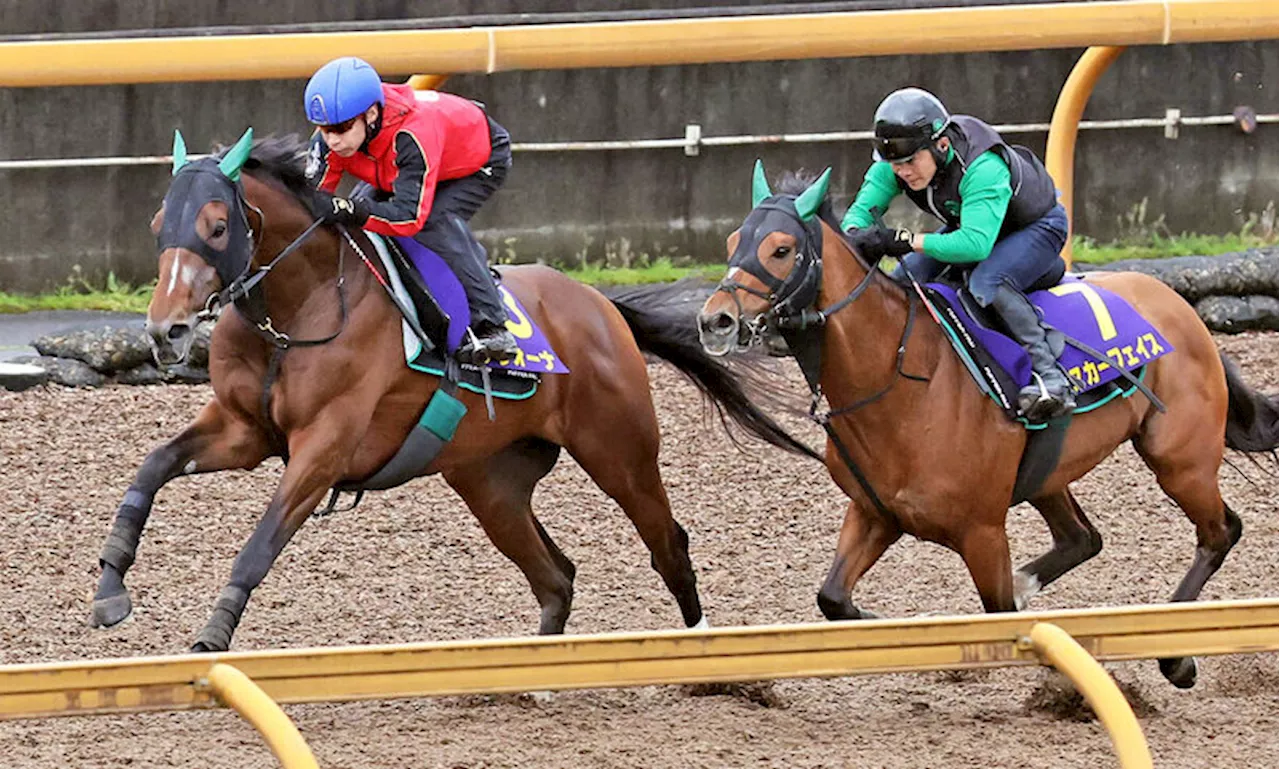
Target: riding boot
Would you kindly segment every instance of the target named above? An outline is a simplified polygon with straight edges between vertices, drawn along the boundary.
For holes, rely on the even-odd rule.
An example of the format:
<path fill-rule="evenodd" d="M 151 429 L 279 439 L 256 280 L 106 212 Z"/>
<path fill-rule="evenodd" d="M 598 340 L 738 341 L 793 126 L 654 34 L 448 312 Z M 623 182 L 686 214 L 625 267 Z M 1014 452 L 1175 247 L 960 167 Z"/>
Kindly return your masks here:
<path fill-rule="evenodd" d="M 459 358 L 479 365 L 492 360 L 505 360 L 514 357 L 519 349 L 517 341 L 512 333 L 504 326 L 500 326 L 488 321 L 482 321 L 471 325 L 467 332 L 467 339 L 457 353 Z"/>
<path fill-rule="evenodd" d="M 1046 332 L 1034 307 L 1022 292 L 1001 284 L 992 303 L 993 307 L 1005 323 L 1012 335 L 1030 354 L 1034 380 L 1018 393 L 1018 406 L 1026 420 L 1034 422 L 1042 422 L 1069 412 L 1075 408 L 1072 385 L 1058 366 L 1047 339 Z"/>

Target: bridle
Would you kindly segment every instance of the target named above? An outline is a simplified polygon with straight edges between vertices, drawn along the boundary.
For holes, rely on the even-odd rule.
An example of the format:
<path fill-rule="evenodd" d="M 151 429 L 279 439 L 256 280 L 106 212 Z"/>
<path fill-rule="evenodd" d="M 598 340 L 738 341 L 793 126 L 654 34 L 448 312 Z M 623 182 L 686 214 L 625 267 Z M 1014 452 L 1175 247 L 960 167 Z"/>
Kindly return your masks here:
<path fill-rule="evenodd" d="M 877 271 L 868 268 L 864 278 L 849 294 L 829 307 L 821 309 L 815 307 L 822 279 L 822 220 L 816 215 L 805 222 L 796 210 L 793 195 L 770 197 L 758 205 L 743 223 L 738 246 L 728 263 L 729 268 L 737 268 L 754 277 L 766 286 L 768 290 L 761 290 L 727 276 L 719 282 L 714 293 L 726 292 L 733 301 L 737 310 L 734 333 L 740 328 L 747 332 L 745 341 L 740 340 L 740 346 L 749 347 L 761 341 L 769 331 L 786 332 L 803 331 L 825 325 L 828 318 L 851 304 L 869 287 Z M 795 264 L 785 277 L 779 278 L 767 270 L 759 260 L 757 249 L 762 234 L 779 231 L 792 235 L 797 240 Z M 738 290 L 765 300 L 770 309 L 752 318 L 745 318 Z"/>
<path fill-rule="evenodd" d="M 899 378 L 927 382 L 929 378 L 906 373 L 902 369 L 907 342 L 913 328 L 916 311 L 916 295 L 907 291 L 908 314 L 897 351 L 894 376 L 880 390 L 847 406 L 819 413 L 818 408 L 824 396 L 820 381 L 821 355 L 821 334 L 810 333 L 824 327 L 829 318 L 849 306 L 863 294 L 881 272 L 876 265 L 866 263 L 856 249 L 849 249 L 866 274 L 849 293 L 826 308 L 815 308 L 822 280 L 822 218 L 816 214 L 805 221 L 796 209 L 794 195 L 775 195 L 761 202 L 744 221 L 739 242 L 728 264 L 754 276 L 767 287 L 767 291 L 744 284 L 727 276 L 717 285 L 714 293 L 725 292 L 733 299 L 738 312 L 733 333 L 740 338 L 740 329 L 746 329 L 748 348 L 773 330 L 781 335 L 799 364 L 811 391 L 809 418 L 823 427 L 844 463 L 878 511 L 892 517 L 830 423 L 834 418 L 851 413 L 881 399 L 893 388 Z M 773 231 L 792 235 L 796 242 L 796 258 L 792 270 L 783 278 L 776 277 L 760 263 L 757 251 L 762 238 Z M 769 302 L 769 309 L 753 319 L 744 319 L 739 290 Z M 888 275 L 880 275 L 884 280 L 892 282 Z"/>
<path fill-rule="evenodd" d="M 279 330 L 269 314 L 259 285 L 281 261 L 298 250 L 323 223 L 322 219 L 315 220 L 267 264 L 255 267 L 254 263 L 261 245 L 267 218 L 262 210 L 247 201 L 240 181 L 234 181 L 215 168 L 206 168 L 204 160 L 187 164 L 175 174 L 175 182 L 186 174 L 200 174 L 201 178 L 185 183 L 186 188 L 216 184 L 219 189 L 209 195 L 209 200 L 221 200 L 232 209 L 233 235 L 227 248 L 220 252 L 209 246 L 192 228 L 182 228 L 182 221 L 170 229 L 167 217 L 159 239 L 160 250 L 177 246 L 194 252 L 215 269 L 224 286 L 220 291 L 210 295 L 204 307 L 196 316 L 197 322 L 217 318 L 227 305 L 236 305 L 260 337 L 279 350 L 326 344 L 339 336 L 347 325 L 348 313 L 345 286 L 345 242 L 339 241 L 337 289 L 341 322 L 333 333 L 320 338 L 296 339 Z M 258 215 L 259 231 L 256 236 L 247 213 L 250 208 Z M 240 253 L 246 254 L 242 267 L 236 268 L 240 260 L 233 258 Z"/>

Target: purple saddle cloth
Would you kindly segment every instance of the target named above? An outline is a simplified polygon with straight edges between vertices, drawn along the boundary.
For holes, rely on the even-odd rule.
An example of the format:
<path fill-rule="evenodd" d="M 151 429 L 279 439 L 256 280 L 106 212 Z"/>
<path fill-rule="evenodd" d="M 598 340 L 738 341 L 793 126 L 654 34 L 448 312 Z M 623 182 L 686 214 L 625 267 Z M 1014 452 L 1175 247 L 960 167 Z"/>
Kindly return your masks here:
<path fill-rule="evenodd" d="M 1057 286 L 1028 294 L 1028 298 L 1037 309 L 1047 325 L 1104 354 L 1107 360 L 1099 361 L 1068 343 L 1057 360 L 1083 393 L 1120 378 L 1118 367 L 1133 371 L 1172 351 L 1172 345 L 1123 298 L 1099 286 L 1069 274 Z M 950 284 L 930 283 L 928 287 L 944 297 L 954 310 L 968 333 L 979 341 L 1019 388 L 1031 383 L 1031 367 L 1029 355 L 1016 341 L 975 321 Z"/>
<path fill-rule="evenodd" d="M 411 237 L 398 236 L 394 239 L 418 270 L 438 305 L 450 319 L 446 337 L 448 354 L 452 355 L 462 343 L 465 332 L 470 323 L 470 315 L 465 293 L 459 280 L 440 256 Z M 538 374 L 565 373 L 570 371 L 554 351 L 542 331 L 517 297 L 504 286 L 499 285 L 498 290 L 502 297 L 508 318 L 506 326 L 517 340 L 519 351 L 513 359 L 489 363 L 490 368 L 529 372 Z"/>

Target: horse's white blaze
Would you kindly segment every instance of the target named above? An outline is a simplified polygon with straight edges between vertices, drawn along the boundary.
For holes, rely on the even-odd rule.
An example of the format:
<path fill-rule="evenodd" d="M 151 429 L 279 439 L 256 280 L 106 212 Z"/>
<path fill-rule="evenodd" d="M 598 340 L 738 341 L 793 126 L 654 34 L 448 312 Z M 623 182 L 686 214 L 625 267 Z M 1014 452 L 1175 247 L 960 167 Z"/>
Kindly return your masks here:
<path fill-rule="evenodd" d="M 197 468 L 197 464 L 196 460 L 192 459 L 184 466 L 183 471 L 184 474 L 191 474 L 195 472 Z"/>
<path fill-rule="evenodd" d="M 179 275 L 180 265 L 180 261 L 176 255 L 171 262 L 171 274 L 167 292 L 171 294 L 175 289 Z"/>
<path fill-rule="evenodd" d="M 169 281 L 167 288 L 167 293 L 172 294 L 177 286 L 181 285 L 188 288 L 192 288 L 201 268 L 198 262 L 198 258 L 190 255 L 179 254 L 172 258 Z"/>

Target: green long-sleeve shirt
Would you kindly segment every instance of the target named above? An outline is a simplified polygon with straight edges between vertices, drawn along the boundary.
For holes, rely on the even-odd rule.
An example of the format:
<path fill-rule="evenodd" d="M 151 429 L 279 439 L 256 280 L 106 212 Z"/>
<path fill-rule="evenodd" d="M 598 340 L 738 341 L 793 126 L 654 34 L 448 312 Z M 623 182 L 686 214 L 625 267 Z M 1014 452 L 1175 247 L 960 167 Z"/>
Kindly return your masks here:
<path fill-rule="evenodd" d="M 1004 160 L 992 150 L 981 154 L 969 165 L 960 181 L 960 227 L 952 232 L 925 234 L 923 242 L 925 255 L 943 262 L 960 263 L 981 261 L 988 257 L 1001 229 L 1012 194 L 1010 170 Z M 887 210 L 890 203 L 901 191 L 890 162 L 876 162 L 868 170 L 858 194 L 842 221 L 842 229 L 871 226 L 874 222 L 871 209 Z M 958 162 L 953 151 L 949 149 L 947 163 Z"/>

